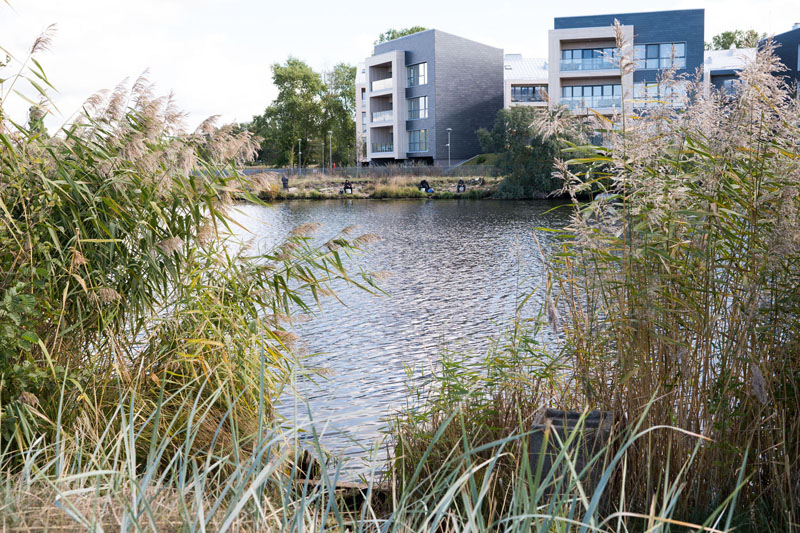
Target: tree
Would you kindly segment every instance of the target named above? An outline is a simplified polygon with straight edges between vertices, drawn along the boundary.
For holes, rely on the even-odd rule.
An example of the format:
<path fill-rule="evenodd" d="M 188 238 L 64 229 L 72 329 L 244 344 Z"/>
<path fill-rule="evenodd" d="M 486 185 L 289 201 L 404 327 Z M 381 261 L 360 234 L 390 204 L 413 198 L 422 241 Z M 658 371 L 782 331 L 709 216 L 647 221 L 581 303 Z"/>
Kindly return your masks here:
<path fill-rule="evenodd" d="M 258 159 L 262 161 L 278 165 L 295 165 L 297 139 L 306 139 L 316 133 L 321 120 L 321 108 L 320 103 L 323 86 L 322 77 L 300 59 L 290 57 L 284 64 L 274 63 L 271 68 L 273 84 L 278 88 L 278 94 L 272 104 L 268 106 L 263 115 L 254 118 L 248 129 L 263 139 Z"/>
<path fill-rule="evenodd" d="M 727 50 L 733 48 L 737 49 L 742 48 L 748 48 L 757 47 L 759 40 L 767 37 L 766 33 L 759 34 L 754 30 L 736 30 L 723 32 L 712 37 L 711 43 L 705 42 L 705 50 Z"/>
<path fill-rule="evenodd" d="M 355 87 L 356 67 L 345 63 L 338 63 L 330 72 L 326 73 L 326 89 L 323 99 L 323 126 L 320 134 L 325 135 L 327 131 L 331 131 L 333 136 L 326 136 L 326 144 L 332 141 L 333 146 L 328 146 L 328 150 L 332 152 L 334 162 L 339 164 L 348 163 L 354 159 L 353 144 L 356 136 L 355 123 L 356 102 Z"/>
<path fill-rule="evenodd" d="M 420 26 L 414 26 L 398 30 L 392 28 L 380 34 L 378 38 L 374 43 L 375 45 L 392 40 L 409 35 L 427 30 L 427 28 Z"/>
<path fill-rule="evenodd" d="M 491 131 L 481 127 L 476 133 L 482 148 L 486 152 L 497 153 L 497 158 L 495 164 L 500 173 L 506 175 L 498 190 L 498 195 L 511 198 L 530 198 L 540 193 L 546 193 L 560 188 L 561 182 L 552 176 L 554 159 L 560 154 L 560 148 L 555 138 L 547 138 L 535 132 L 532 127 L 537 115 L 547 111 L 521 106 L 499 110 Z"/>
<path fill-rule="evenodd" d="M 302 139 L 303 164 L 328 163 L 329 138 L 333 140 L 333 161 L 341 165 L 353 159 L 353 145 L 355 138 L 355 83 L 356 67 L 343 63 L 335 65 L 332 70 L 321 75 L 301 60 L 290 57 L 284 64 L 272 64 L 272 80 L 278 91 L 278 95 L 262 114 L 254 117 L 245 127 L 262 139 L 258 160 L 275 166 L 296 165 L 298 139 Z M 321 150 L 324 142 L 326 147 L 325 153 Z"/>

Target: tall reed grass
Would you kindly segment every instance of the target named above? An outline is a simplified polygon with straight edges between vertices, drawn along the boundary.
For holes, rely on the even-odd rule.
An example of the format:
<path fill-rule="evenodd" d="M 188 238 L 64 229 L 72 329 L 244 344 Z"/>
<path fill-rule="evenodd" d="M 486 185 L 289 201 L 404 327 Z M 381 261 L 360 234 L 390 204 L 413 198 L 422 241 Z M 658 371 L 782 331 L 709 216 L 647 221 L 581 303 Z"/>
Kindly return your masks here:
<path fill-rule="evenodd" d="M 685 517 L 716 507 L 736 487 L 738 466 L 749 456 L 739 504 L 752 529 L 796 530 L 800 525 L 800 270 L 800 104 L 781 76 L 784 68 L 768 43 L 740 74 L 741 87 L 734 95 L 713 91 L 706 97 L 701 81 L 664 75 L 662 89 L 684 84 L 673 100 L 625 102 L 621 116 L 599 122 L 607 140 L 606 146 L 573 146 L 572 160 L 558 163 L 566 191 L 574 200 L 575 212 L 562 249 L 550 266 L 552 294 L 564 315 L 563 326 L 576 374 L 580 403 L 614 411 L 630 420 L 644 416 L 645 426 L 673 425 L 707 437 L 699 448 L 695 439 L 673 432 L 637 443 L 628 453 L 626 498 L 632 502 L 648 503 L 660 489 L 652 474 L 693 456 L 693 464 L 683 477 L 684 487 L 676 503 Z M 597 190 L 607 193 L 586 204 L 578 201 L 582 195 Z M 631 69 L 632 59 L 622 54 L 621 71 Z"/>
<path fill-rule="evenodd" d="M 268 408 L 292 369 L 287 327 L 296 311 L 309 311 L 335 278 L 369 286 L 370 276 L 353 280 L 344 269 L 343 257 L 359 246 L 343 234 L 318 249 L 309 246 L 311 227 L 298 228 L 273 250 L 256 255 L 234 237 L 233 196 L 258 201 L 251 192 L 256 186 L 237 174 L 234 168 L 254 155 L 258 143 L 249 135 L 207 120 L 192 133 L 182 130 L 182 115 L 170 97 L 155 97 L 146 78 L 91 96 L 79 114 L 50 136 L 44 128 L 44 118 L 50 111 L 47 77 L 36 57 L 49 44 L 49 33 L 35 42 L 26 58 L 13 59 L 2 68 L 0 87 L 0 422 L 0 448 L 23 453 L 72 438 L 85 442 L 84 434 L 100 435 L 105 420 L 117 409 L 120 394 L 135 402 L 133 411 L 154 410 L 161 394 L 203 395 L 202 401 L 213 399 L 203 435 L 192 440 L 199 449 L 208 444 L 203 438 L 229 444 L 235 432 L 253 436 L 262 422 L 255 413 L 262 402 Z M 3 111 L 25 83 L 40 96 L 27 125 L 14 122 Z M 140 460 L 150 454 L 149 441 L 156 428 L 139 427 L 129 445 L 137 447 Z M 228 410 L 232 413 L 220 436 L 213 430 Z M 190 452 L 183 437 L 175 434 L 174 448 Z M 208 380 L 208 385 L 195 390 L 198 380 Z"/>

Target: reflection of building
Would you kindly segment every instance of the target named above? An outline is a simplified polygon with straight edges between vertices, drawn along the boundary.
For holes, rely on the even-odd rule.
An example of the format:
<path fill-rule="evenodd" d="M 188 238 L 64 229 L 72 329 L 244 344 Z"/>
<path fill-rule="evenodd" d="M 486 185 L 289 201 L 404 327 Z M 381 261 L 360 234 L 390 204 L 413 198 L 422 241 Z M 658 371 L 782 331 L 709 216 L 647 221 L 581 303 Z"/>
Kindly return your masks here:
<path fill-rule="evenodd" d="M 547 69 L 547 61 L 542 58 L 523 58 L 521 54 L 506 54 L 504 62 L 504 107 L 519 106 L 533 106 L 538 107 L 547 105 L 548 74 Z"/>
<path fill-rule="evenodd" d="M 437 164 L 448 161 L 448 127 L 451 131 L 450 157 L 453 163 L 470 158 L 480 152 L 475 130 L 492 126 L 497 111 L 503 106 L 503 54 L 502 50 L 436 30 L 428 30 L 376 45 L 373 55 L 365 60 L 356 83 L 357 119 L 357 133 L 367 147 L 362 162 L 373 164 L 403 161 L 415 161 Z"/>
<path fill-rule="evenodd" d="M 620 110 L 623 98 L 637 97 L 643 104 L 648 99 L 664 99 L 670 96 L 666 91 L 674 91 L 675 87 L 661 88 L 658 82 L 662 70 L 674 67 L 677 75 L 692 73 L 703 65 L 704 35 L 704 9 L 569 17 L 563 17 L 554 19 L 554 29 L 549 31 L 548 82 L 551 105 L 565 104 L 577 113 L 586 114 L 592 111 L 602 114 L 609 114 Z M 634 50 L 622 50 L 623 55 L 632 52 L 635 64 L 632 72 L 621 73 L 618 65 L 614 21 L 621 23 L 624 42 L 632 44 Z"/>

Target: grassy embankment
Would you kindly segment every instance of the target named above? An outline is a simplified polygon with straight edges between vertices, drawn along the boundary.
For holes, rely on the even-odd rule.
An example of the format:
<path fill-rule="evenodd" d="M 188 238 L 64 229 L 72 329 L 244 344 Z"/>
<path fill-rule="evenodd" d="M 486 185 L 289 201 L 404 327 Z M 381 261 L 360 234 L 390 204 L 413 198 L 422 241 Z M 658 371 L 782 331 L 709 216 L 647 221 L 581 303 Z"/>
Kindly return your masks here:
<path fill-rule="evenodd" d="M 425 198 L 448 199 L 479 199 L 491 196 L 502 178 L 494 177 L 467 177 L 463 178 L 468 187 L 466 193 L 456 193 L 456 187 L 460 177 L 456 176 L 419 177 L 415 176 L 349 178 L 353 186 L 353 194 L 342 195 L 345 178 L 336 176 L 320 175 L 313 175 L 306 177 L 290 177 L 289 191 L 282 189 L 280 174 L 272 173 L 262 173 L 251 177 L 255 186 L 254 192 L 263 200 L 270 201 L 297 199 L 367 198 L 376 199 Z M 417 188 L 422 179 L 426 179 L 434 190 L 434 193 L 424 193 Z"/>

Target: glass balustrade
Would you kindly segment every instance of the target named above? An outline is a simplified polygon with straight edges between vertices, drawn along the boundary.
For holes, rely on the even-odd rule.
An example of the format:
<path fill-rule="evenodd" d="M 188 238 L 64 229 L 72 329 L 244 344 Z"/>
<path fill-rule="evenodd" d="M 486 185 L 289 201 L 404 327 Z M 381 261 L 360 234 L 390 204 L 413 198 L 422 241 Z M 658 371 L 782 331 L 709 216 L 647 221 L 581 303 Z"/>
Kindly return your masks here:
<path fill-rule="evenodd" d="M 372 153 L 382 153 L 393 152 L 393 143 L 372 143 Z"/>
<path fill-rule="evenodd" d="M 373 92 L 392 88 L 393 84 L 392 82 L 392 78 L 385 78 L 387 79 L 376 80 L 371 83 L 371 89 Z"/>
<path fill-rule="evenodd" d="M 565 105 L 572 110 L 588 108 L 602 108 L 621 107 L 621 97 L 588 96 L 586 97 L 570 97 L 561 99 L 561 103 Z"/>
<path fill-rule="evenodd" d="M 607 58 L 584 58 L 580 59 L 561 59 L 561 71 L 573 71 L 596 70 L 601 70 L 618 69 L 618 66 Z"/>
<path fill-rule="evenodd" d="M 386 110 L 382 111 L 372 112 L 372 122 L 376 122 L 391 121 L 393 118 L 393 110 Z"/>

